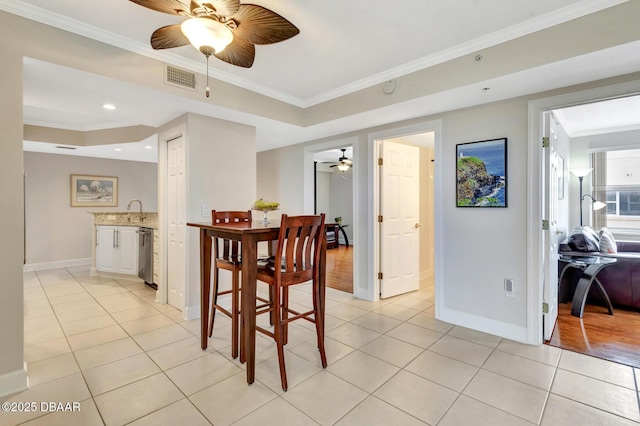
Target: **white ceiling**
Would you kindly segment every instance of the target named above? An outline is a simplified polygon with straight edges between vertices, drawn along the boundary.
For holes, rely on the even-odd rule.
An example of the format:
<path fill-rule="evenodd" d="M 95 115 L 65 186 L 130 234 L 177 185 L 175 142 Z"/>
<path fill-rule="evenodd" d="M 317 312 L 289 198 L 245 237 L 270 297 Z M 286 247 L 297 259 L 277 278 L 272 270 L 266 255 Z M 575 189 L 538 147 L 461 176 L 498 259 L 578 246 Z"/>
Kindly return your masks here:
<path fill-rule="evenodd" d="M 300 35 L 281 43 L 256 47 L 256 61 L 251 69 L 235 67 L 213 58 L 210 63 L 210 76 L 301 107 L 307 107 L 525 35 L 619 3 L 625 0 L 493 0 L 489 2 L 474 0 L 450 0 L 443 2 L 404 0 L 401 7 L 383 0 L 352 1 L 260 0 L 259 4 L 281 14 L 301 29 Z M 24 122 L 29 124 L 83 131 L 137 125 L 159 126 L 187 111 L 256 126 L 258 151 L 463 107 L 474 105 L 640 70 L 639 43 L 630 44 L 562 61 L 422 98 L 418 98 L 304 128 L 141 87 L 31 59 L 25 60 L 24 103 Z M 150 34 L 158 27 L 180 22 L 181 18 L 149 10 L 126 0 L 0 0 L 0 9 L 80 34 L 201 73 L 205 72 L 204 57 L 190 46 L 154 52 L 149 45 Z M 579 123 L 574 119 L 575 132 L 591 131 L 586 127 L 595 124 L 591 119 Z M 102 110 L 101 105 L 107 102 L 116 103 L 117 111 Z M 616 127 L 638 125 L 620 121 Z M 481 92 L 481 87 L 491 87 L 490 92 Z M 104 147 L 85 147 L 98 151 Z"/>

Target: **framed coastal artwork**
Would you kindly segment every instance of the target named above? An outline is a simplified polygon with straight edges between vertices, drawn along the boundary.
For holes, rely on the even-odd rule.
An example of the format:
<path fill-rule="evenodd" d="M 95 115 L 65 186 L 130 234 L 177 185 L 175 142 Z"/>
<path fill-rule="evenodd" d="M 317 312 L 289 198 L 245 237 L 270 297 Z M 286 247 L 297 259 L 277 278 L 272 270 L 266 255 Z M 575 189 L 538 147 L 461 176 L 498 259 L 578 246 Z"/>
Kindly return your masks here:
<path fill-rule="evenodd" d="M 114 207 L 118 205 L 118 177 L 83 175 L 77 175 L 71 174 L 71 207 Z"/>
<path fill-rule="evenodd" d="M 456 207 L 507 207 L 507 138 L 489 140 L 458 144 L 456 146 Z"/>

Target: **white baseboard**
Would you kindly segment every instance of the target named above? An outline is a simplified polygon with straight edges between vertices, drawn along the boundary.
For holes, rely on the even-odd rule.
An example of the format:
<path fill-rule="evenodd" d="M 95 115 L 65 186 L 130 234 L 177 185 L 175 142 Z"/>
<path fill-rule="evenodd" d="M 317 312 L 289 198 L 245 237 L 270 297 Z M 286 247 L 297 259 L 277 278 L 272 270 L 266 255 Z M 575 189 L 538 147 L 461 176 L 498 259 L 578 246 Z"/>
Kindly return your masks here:
<path fill-rule="evenodd" d="M 82 259 L 75 259 L 58 261 L 39 263 L 35 263 L 27 264 L 23 265 L 23 271 L 26 272 L 41 270 L 61 268 L 68 267 L 86 265 L 92 265 L 92 258 L 84 258 Z"/>
<path fill-rule="evenodd" d="M 201 308 L 199 304 L 195 306 L 187 306 L 183 312 L 183 318 L 188 321 L 200 318 L 201 314 Z"/>
<path fill-rule="evenodd" d="M 23 369 L 0 375 L 0 399 L 29 389 L 29 382 L 26 363 L 24 363 Z"/>
<path fill-rule="evenodd" d="M 527 328 L 489 319 L 466 313 L 445 308 L 443 308 L 436 319 L 453 324 L 505 338 L 523 343 L 534 344 L 527 341 Z"/>

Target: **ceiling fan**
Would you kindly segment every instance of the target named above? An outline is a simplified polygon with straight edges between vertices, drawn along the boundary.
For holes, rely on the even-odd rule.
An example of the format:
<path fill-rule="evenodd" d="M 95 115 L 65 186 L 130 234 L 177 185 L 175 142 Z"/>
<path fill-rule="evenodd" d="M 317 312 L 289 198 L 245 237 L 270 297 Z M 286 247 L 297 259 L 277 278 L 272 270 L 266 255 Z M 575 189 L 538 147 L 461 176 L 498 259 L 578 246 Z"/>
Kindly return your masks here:
<path fill-rule="evenodd" d="M 151 46 L 157 50 L 178 47 L 191 44 L 208 58 L 212 55 L 230 64 L 250 68 L 253 64 L 255 56 L 255 45 L 270 44 L 286 40 L 299 34 L 299 29 L 289 21 L 273 11 L 254 4 L 242 4 L 237 0 L 129 0 L 139 5 L 156 11 L 189 18 L 180 24 L 170 25 L 155 30 L 151 37 Z M 207 86 L 207 97 L 210 90 Z"/>
<path fill-rule="evenodd" d="M 338 163 L 334 165 L 331 165 L 330 168 L 337 167 L 340 171 L 344 172 L 351 168 L 353 164 L 353 162 L 347 158 L 345 153 L 346 149 L 347 148 L 343 148 L 341 149 L 342 153 L 342 156 L 338 158 Z"/>

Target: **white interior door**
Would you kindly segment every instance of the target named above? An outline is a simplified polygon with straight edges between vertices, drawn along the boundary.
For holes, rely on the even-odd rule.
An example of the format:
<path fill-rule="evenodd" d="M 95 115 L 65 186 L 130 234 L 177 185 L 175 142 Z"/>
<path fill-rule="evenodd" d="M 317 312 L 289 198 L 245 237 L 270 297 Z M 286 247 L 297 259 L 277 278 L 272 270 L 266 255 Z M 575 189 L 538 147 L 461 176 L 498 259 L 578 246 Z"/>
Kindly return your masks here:
<path fill-rule="evenodd" d="M 381 210 L 383 218 L 380 230 L 380 262 L 382 277 L 380 284 L 380 296 L 385 298 L 416 290 L 419 288 L 419 168 L 419 147 L 411 146 L 388 141 L 382 141 L 380 147 L 381 157 L 383 161 L 380 174 L 381 178 L 380 190 Z"/>
<path fill-rule="evenodd" d="M 168 245 L 167 252 L 167 302 L 180 310 L 184 310 L 184 297 L 186 282 L 186 203 L 186 152 L 183 137 L 179 137 L 168 142 L 167 157 L 167 216 L 168 228 L 167 241 Z"/>
<path fill-rule="evenodd" d="M 559 193 L 557 139 L 555 128 L 555 121 L 548 111 L 544 116 L 544 137 L 548 139 L 549 143 L 547 148 L 543 148 L 544 152 L 544 165 L 545 169 L 543 175 L 545 192 L 544 197 L 544 217 L 548 222 L 548 229 L 543 229 L 543 237 L 545 254 L 544 259 L 543 308 L 543 331 L 545 341 L 550 339 L 557 320 L 558 312 L 558 214 L 559 203 L 558 198 Z"/>

